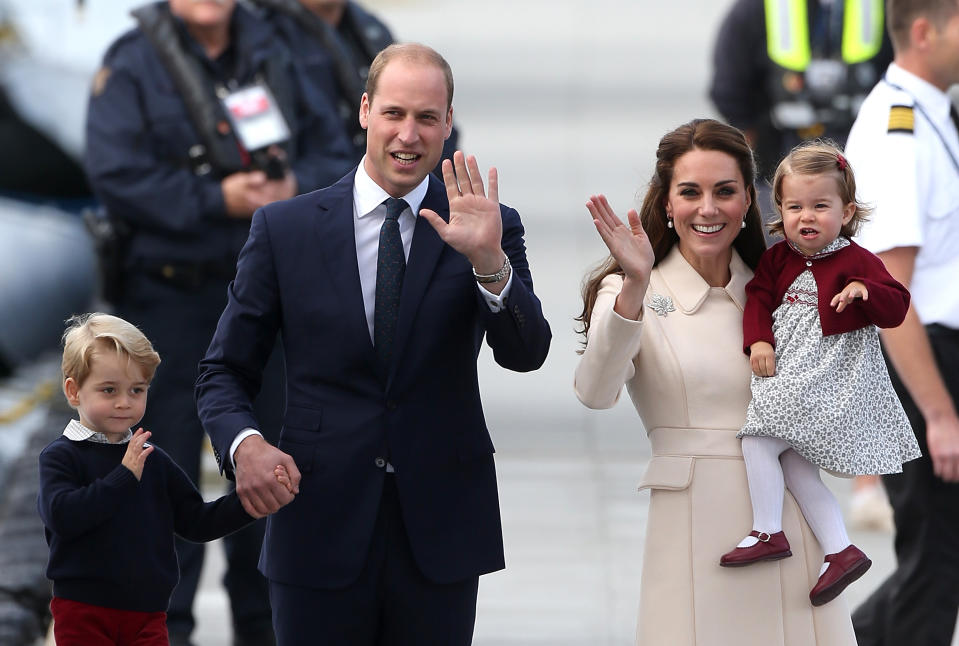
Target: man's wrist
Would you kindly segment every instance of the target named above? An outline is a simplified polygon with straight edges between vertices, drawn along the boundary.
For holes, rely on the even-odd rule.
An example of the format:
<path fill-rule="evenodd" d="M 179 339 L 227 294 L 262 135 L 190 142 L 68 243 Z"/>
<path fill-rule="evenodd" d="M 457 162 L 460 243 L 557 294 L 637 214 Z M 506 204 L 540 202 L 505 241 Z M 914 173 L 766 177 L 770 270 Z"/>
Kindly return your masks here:
<path fill-rule="evenodd" d="M 481 273 L 474 265 L 473 270 L 474 277 L 478 283 L 485 284 L 502 282 L 509 277 L 511 270 L 511 265 L 508 256 L 504 255 L 504 259 L 500 267 L 497 271 L 490 273 Z"/>
<path fill-rule="evenodd" d="M 486 275 L 499 271 L 502 266 L 507 255 L 500 246 L 493 249 L 474 250 L 474 252 L 467 255 L 467 257 L 473 267 L 475 273 Z"/>
<path fill-rule="evenodd" d="M 262 434 L 254 428 L 245 428 L 235 438 L 230 447 L 230 460 L 235 470 L 237 463 L 237 453 L 241 445 L 244 441 L 253 436 L 256 436 L 262 439 Z"/>

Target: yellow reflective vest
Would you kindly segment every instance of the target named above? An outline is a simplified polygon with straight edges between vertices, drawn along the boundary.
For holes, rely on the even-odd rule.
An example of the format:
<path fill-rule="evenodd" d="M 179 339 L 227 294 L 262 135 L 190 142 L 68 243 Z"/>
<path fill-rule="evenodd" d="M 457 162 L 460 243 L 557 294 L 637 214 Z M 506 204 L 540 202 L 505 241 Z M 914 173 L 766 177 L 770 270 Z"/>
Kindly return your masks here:
<path fill-rule="evenodd" d="M 768 55 L 773 62 L 786 69 L 797 72 L 804 71 L 812 59 L 809 32 L 807 4 L 806 0 L 765 0 L 765 8 Z M 835 0 L 844 2 L 842 45 L 841 50 L 843 63 L 852 64 L 863 62 L 875 57 L 881 48 L 884 27 L 883 12 L 883 0 Z"/>

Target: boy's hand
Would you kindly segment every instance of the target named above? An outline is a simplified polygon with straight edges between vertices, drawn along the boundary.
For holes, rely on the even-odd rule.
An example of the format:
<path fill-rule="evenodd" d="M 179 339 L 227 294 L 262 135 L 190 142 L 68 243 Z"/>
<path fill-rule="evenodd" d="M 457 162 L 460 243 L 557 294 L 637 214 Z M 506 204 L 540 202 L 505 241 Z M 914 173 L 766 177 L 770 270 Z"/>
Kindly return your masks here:
<path fill-rule="evenodd" d="M 851 281 L 842 291 L 834 296 L 831 301 L 831 306 L 835 308 L 837 313 L 841 313 L 847 306 L 857 299 L 868 300 L 868 290 L 862 281 Z"/>
<path fill-rule="evenodd" d="M 274 474 L 278 482 L 287 488 L 287 489 L 291 494 L 295 493 L 292 482 L 289 476 L 287 469 L 282 465 L 277 465 L 274 470 Z"/>
<path fill-rule="evenodd" d="M 141 478 L 144 466 L 147 457 L 154 449 L 153 445 L 145 442 L 153 434 L 140 427 L 134 434 L 128 443 L 127 449 L 122 461 L 122 465 L 129 469 L 134 475 L 139 482 Z"/>
<path fill-rule="evenodd" d="M 765 341 L 758 341 L 750 345 L 750 365 L 755 375 L 761 377 L 770 377 L 775 375 L 775 352 L 773 346 L 769 343 Z"/>

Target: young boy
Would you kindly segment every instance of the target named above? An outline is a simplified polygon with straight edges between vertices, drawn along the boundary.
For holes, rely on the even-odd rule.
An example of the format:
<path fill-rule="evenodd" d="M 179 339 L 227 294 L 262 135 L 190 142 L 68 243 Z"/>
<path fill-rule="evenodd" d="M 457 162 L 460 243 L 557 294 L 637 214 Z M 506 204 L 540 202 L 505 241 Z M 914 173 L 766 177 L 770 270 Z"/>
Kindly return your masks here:
<path fill-rule="evenodd" d="M 72 318 L 63 338 L 63 392 L 80 419 L 70 421 L 62 435 L 41 451 L 38 505 L 50 551 L 47 575 L 53 582 L 54 635 L 58 646 L 122 645 L 168 646 L 165 611 L 179 575 L 173 534 L 195 542 L 212 541 L 253 522 L 234 492 L 208 504 L 182 470 L 162 450 L 148 442 L 150 431 L 130 431 L 144 416 L 148 388 L 160 359 L 147 338 L 133 325 L 117 317 L 96 313 Z M 283 483 L 287 476 L 283 469 L 275 474 Z"/>

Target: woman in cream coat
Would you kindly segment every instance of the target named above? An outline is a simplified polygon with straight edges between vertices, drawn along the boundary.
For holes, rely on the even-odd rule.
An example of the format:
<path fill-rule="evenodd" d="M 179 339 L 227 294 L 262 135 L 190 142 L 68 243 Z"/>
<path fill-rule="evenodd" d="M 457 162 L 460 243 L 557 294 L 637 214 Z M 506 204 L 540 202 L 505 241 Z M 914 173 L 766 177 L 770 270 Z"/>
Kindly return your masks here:
<path fill-rule="evenodd" d="M 742 132 L 713 120 L 695 120 L 669 133 L 659 142 L 656 169 L 639 215 L 632 209 L 624 225 L 601 195 L 586 203 L 596 227 L 610 251 L 610 258 L 586 280 L 582 323 L 588 340 L 575 376 L 576 395 L 589 408 L 609 408 L 616 403 L 624 383 L 647 431 L 653 455 L 639 488 L 651 491 L 636 643 L 646 646 L 855 646 L 848 607 L 842 597 L 816 609 L 807 595 L 818 579 L 823 553 L 789 493 L 783 511 L 783 526 L 792 546 L 792 557 L 742 568 L 720 568 L 719 556 L 751 528 L 752 519 L 740 441 L 735 437 L 744 422 L 749 397 L 750 365 L 742 350 L 742 313 L 746 286 L 764 245 L 753 183 L 756 166 Z"/>

